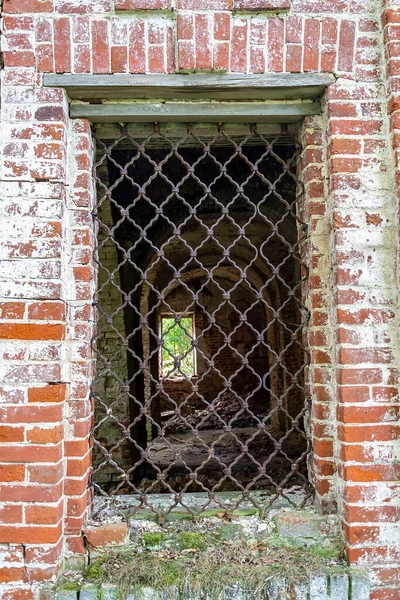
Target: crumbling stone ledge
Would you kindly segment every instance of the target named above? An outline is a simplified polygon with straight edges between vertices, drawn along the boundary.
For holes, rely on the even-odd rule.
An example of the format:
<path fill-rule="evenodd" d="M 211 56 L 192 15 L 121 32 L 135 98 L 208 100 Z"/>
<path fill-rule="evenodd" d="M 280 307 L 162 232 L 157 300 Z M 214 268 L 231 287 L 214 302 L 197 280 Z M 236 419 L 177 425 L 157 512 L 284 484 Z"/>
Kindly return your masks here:
<path fill-rule="evenodd" d="M 370 600 L 370 587 L 368 578 L 363 572 L 353 571 L 349 574 L 337 573 L 317 574 L 311 577 L 308 583 L 295 583 L 288 589 L 285 580 L 281 578 L 272 579 L 269 584 L 265 600 L 282 600 L 286 598 L 293 600 Z M 100 587 L 89 584 L 81 588 L 80 592 L 67 590 L 59 592 L 51 596 L 51 600 L 120 600 L 120 596 L 116 585 L 104 584 Z M 129 595 L 126 600 L 205 600 L 198 590 L 188 590 L 182 595 L 175 587 L 168 590 L 158 591 L 148 588 L 143 588 L 138 591 Z M 245 593 L 239 586 L 233 585 L 226 588 L 219 600 L 252 600 L 252 593 Z"/>

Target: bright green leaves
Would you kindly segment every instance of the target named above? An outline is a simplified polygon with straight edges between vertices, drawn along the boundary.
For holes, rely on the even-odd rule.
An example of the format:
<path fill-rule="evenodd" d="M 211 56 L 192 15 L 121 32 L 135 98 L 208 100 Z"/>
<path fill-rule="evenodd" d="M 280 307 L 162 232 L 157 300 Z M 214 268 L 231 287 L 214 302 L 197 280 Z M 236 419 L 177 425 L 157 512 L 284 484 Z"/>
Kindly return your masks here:
<path fill-rule="evenodd" d="M 162 375 L 167 378 L 192 377 L 195 373 L 193 339 L 193 317 L 181 317 L 178 323 L 174 317 L 162 317 L 161 322 L 162 346 Z"/>

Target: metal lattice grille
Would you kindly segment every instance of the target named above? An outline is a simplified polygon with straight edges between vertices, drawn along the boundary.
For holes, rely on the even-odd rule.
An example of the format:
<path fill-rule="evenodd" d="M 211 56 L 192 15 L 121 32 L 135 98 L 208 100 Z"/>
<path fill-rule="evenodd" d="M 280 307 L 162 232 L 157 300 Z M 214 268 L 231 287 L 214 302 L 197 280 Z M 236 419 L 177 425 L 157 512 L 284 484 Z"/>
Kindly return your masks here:
<path fill-rule="evenodd" d="M 293 491 L 301 491 L 303 499 L 310 494 L 306 465 L 309 445 L 305 431 L 307 412 L 304 384 L 308 355 L 302 339 L 309 315 L 301 300 L 301 288 L 308 276 L 301 249 L 307 234 L 307 225 L 299 219 L 297 207 L 302 188 L 295 175 L 299 148 L 285 127 L 273 140 L 252 124 L 243 135 L 228 126 L 188 127 L 179 137 L 155 124 L 146 137 L 123 126 L 115 139 L 106 141 L 96 132 L 98 152 L 97 168 L 98 202 L 94 215 L 98 242 L 95 253 L 99 280 L 95 303 L 98 313 L 98 329 L 93 341 L 98 362 L 94 393 L 95 405 L 93 487 L 102 497 L 135 494 L 134 512 L 146 506 L 158 514 L 162 513 L 150 494 L 171 494 L 163 515 L 185 503 L 188 492 L 204 492 L 200 512 L 212 504 L 227 511 L 222 492 L 238 491 L 229 510 L 250 504 L 262 509 L 282 495 L 293 499 Z"/>

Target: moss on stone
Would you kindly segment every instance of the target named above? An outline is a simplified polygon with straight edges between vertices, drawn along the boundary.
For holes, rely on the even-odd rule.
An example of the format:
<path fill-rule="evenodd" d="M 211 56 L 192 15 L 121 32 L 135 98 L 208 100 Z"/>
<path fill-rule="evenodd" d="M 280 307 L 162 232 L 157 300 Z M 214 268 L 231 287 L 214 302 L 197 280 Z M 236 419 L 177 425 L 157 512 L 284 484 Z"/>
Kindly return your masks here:
<path fill-rule="evenodd" d="M 164 533 L 160 532 L 147 532 L 142 535 L 143 544 L 148 547 L 160 546 L 167 538 L 167 537 Z"/>
<path fill-rule="evenodd" d="M 178 545 L 181 549 L 185 549 L 206 550 L 207 544 L 203 534 L 196 532 L 189 532 L 183 531 L 177 534 L 176 540 Z"/>

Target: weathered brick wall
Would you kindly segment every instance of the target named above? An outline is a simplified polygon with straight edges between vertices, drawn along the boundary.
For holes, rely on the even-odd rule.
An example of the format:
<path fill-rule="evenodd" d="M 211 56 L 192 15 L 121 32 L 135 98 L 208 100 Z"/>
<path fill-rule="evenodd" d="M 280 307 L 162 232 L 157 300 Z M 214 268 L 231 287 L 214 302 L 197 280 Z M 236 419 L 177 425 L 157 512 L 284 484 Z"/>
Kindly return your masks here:
<path fill-rule="evenodd" d="M 5 69 L 2 74 L 1 107 L 1 291 L 1 332 L 0 517 L 0 594 L 7 599 L 32 598 L 32 584 L 54 575 L 66 552 L 84 553 L 81 531 L 87 511 L 86 483 L 91 461 L 88 439 L 92 415 L 88 389 L 92 376 L 90 347 L 93 319 L 91 301 L 96 275 L 90 258 L 94 236 L 90 211 L 96 195 L 91 175 L 92 140 L 88 122 L 69 120 L 67 99 L 62 91 L 42 88 L 43 72 L 104 73 L 173 73 L 182 70 L 224 69 L 237 73 L 328 71 L 338 77 L 327 93 L 322 117 L 307 119 L 302 128 L 304 151 L 301 169 L 306 191 L 302 208 L 309 219 L 311 234 L 308 250 L 311 272 L 307 298 L 312 312 L 309 340 L 313 359 L 308 375 L 313 404 L 314 474 L 318 503 L 325 508 L 339 507 L 351 562 L 369 566 L 377 600 L 399 597 L 398 432 L 398 206 L 400 6 L 396 0 L 174 0 L 121 0 L 5 0 L 2 30 Z"/>

